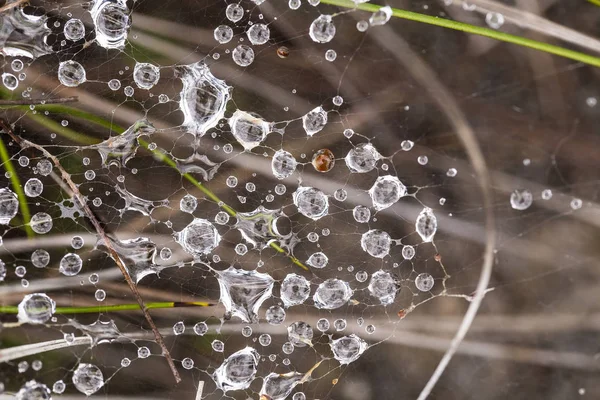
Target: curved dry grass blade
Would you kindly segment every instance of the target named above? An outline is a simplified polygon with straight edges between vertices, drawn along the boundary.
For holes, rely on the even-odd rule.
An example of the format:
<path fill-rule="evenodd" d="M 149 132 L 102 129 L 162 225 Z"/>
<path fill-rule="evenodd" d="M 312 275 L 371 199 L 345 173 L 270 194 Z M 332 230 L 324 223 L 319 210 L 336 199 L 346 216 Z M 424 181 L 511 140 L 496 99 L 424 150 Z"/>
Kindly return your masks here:
<path fill-rule="evenodd" d="M 92 343 L 92 339 L 86 335 L 82 337 L 77 337 L 72 341 L 68 343 L 65 339 L 61 339 L 43 342 L 5 348 L 0 350 L 0 363 L 11 361 L 17 359 L 42 353 L 63 348 L 84 345 L 89 345 Z"/>
<path fill-rule="evenodd" d="M 476 136 L 453 96 L 438 78 L 434 71 L 411 49 L 409 45 L 388 27 L 380 27 L 373 36 L 378 44 L 389 51 L 412 75 L 423 87 L 429 91 L 431 97 L 446 116 L 454 128 L 465 148 L 476 175 L 483 197 L 483 207 L 485 211 L 485 241 L 484 260 L 482 264 L 480 276 L 476 291 L 460 326 L 447 350 L 427 384 L 419 395 L 418 400 L 426 399 L 455 353 L 466 335 L 475 317 L 485 295 L 491 275 L 493 262 L 493 253 L 496 243 L 495 221 L 491 188 L 491 183 L 485 159 L 477 141 Z"/>

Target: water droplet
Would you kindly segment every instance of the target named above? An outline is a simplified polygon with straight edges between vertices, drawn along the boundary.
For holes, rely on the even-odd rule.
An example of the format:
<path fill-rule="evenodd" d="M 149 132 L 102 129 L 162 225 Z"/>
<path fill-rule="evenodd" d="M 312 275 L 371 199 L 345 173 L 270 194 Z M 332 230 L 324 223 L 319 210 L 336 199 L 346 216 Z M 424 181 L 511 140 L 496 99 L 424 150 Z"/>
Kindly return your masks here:
<path fill-rule="evenodd" d="M 355 276 L 355 277 L 357 281 L 362 283 L 366 281 L 368 278 L 368 273 L 364 271 L 358 271 Z"/>
<path fill-rule="evenodd" d="M 37 163 L 36 167 L 39 174 L 43 176 L 47 176 L 51 173 L 53 168 L 52 164 L 49 160 L 45 159 L 42 159 Z"/>
<path fill-rule="evenodd" d="M 419 234 L 423 242 L 431 242 L 437 230 L 437 220 L 432 210 L 426 207 L 421 212 L 417 217 L 415 225 L 417 233 Z"/>
<path fill-rule="evenodd" d="M 61 259 L 59 267 L 59 272 L 66 276 L 75 276 L 81 271 L 82 267 L 82 260 L 79 255 L 72 253 L 68 253 Z"/>
<path fill-rule="evenodd" d="M 190 358 L 187 357 L 183 359 L 181 363 L 183 368 L 189 370 L 193 368 L 194 366 L 194 361 Z"/>
<path fill-rule="evenodd" d="M 123 367 L 127 367 L 131 364 L 131 360 L 130 359 L 125 357 L 121 361 L 121 366 Z"/>
<path fill-rule="evenodd" d="M 345 319 L 338 319 L 334 321 L 334 326 L 337 331 L 342 331 L 346 329 L 347 325 L 347 323 Z"/>
<path fill-rule="evenodd" d="M 520 211 L 528 209 L 532 205 L 533 199 L 533 195 L 529 190 L 525 189 L 517 189 L 512 192 L 510 198 L 510 203 L 512 208 L 516 210 L 520 210 Z"/>
<path fill-rule="evenodd" d="M 257 321 L 259 308 L 265 300 L 271 297 L 274 280 L 270 275 L 253 271 L 247 271 L 230 267 L 226 271 L 217 271 L 217 276 L 220 288 L 220 300 L 223 304 L 226 310 L 227 315 L 235 316 L 248 323 Z"/>
<path fill-rule="evenodd" d="M 332 16 L 328 15 L 321 15 L 311 23 L 309 30 L 309 35 L 314 42 L 321 43 L 326 43 L 331 41 L 335 35 L 336 31 L 335 26 L 333 22 Z"/>
<path fill-rule="evenodd" d="M 8 89 L 12 91 L 16 89 L 18 87 L 18 83 L 19 83 L 16 76 L 12 74 L 6 72 L 2 74 L 2 81 L 4 86 Z"/>
<path fill-rule="evenodd" d="M 374 169 L 377 162 L 381 157 L 373 145 L 369 143 L 361 143 L 350 150 L 345 158 L 345 161 L 348 168 L 352 173 L 365 173 Z"/>
<path fill-rule="evenodd" d="M 233 37 L 233 32 L 232 28 L 226 25 L 221 25 L 214 29 L 214 36 L 215 40 L 221 44 L 224 44 L 230 42 Z"/>
<path fill-rule="evenodd" d="M 369 22 L 371 26 L 377 26 L 386 24 L 390 19 L 392 15 L 392 11 L 391 7 L 387 6 L 385 6 L 374 12 L 369 19 Z"/>
<path fill-rule="evenodd" d="M 311 255 L 307 261 L 307 264 L 312 267 L 315 268 L 321 269 L 326 267 L 328 262 L 328 258 L 324 253 L 320 252 L 316 252 Z"/>
<path fill-rule="evenodd" d="M 96 365 L 81 363 L 74 372 L 72 380 L 76 389 L 88 396 L 89 396 L 98 391 L 104 384 L 104 378 L 101 370 Z"/>
<path fill-rule="evenodd" d="M 339 279 L 329 279 L 320 284 L 315 292 L 313 299 L 315 307 L 321 309 L 337 309 L 347 303 L 353 293 L 348 283 Z"/>
<path fill-rule="evenodd" d="M 181 231 L 176 234 L 176 240 L 187 253 L 197 257 L 208 254 L 218 246 L 221 238 L 214 225 L 205 219 L 195 218 L 192 222 Z"/>
<path fill-rule="evenodd" d="M 288 332 L 288 341 L 296 347 L 312 346 L 313 331 L 310 325 L 302 321 L 297 321 L 288 326 L 287 330 Z"/>
<path fill-rule="evenodd" d="M 231 97 L 230 92 L 231 88 L 223 81 L 216 78 L 204 63 L 199 62 L 194 64 L 181 67 L 176 70 L 183 84 L 183 88 L 180 94 L 180 99 L 179 106 L 184 115 L 184 120 L 183 125 L 187 127 L 189 132 L 195 135 L 203 136 L 209 129 L 217 125 L 218 121 L 224 117 L 226 106 Z"/>
<path fill-rule="evenodd" d="M 337 54 L 335 50 L 331 49 L 330 49 L 325 52 L 325 59 L 330 62 L 333 62 L 337 58 Z"/>
<path fill-rule="evenodd" d="M 24 62 L 19 59 L 14 59 L 11 63 L 11 69 L 12 67 L 13 71 L 18 72 L 22 70 L 24 66 Z"/>
<path fill-rule="evenodd" d="M 372 274 L 368 289 L 371 295 L 376 298 L 380 301 L 382 305 L 388 305 L 393 303 L 395 299 L 397 291 L 397 286 L 396 282 L 390 273 L 379 270 Z"/>
<path fill-rule="evenodd" d="M 265 347 L 270 345 L 272 340 L 271 336 L 268 334 L 261 334 L 259 337 L 259 343 L 263 346 Z"/>
<path fill-rule="evenodd" d="M 261 23 L 257 23 L 252 25 L 247 31 L 247 36 L 250 42 L 254 45 L 262 45 L 268 42 L 270 35 L 270 31 L 267 25 Z"/>
<path fill-rule="evenodd" d="M 271 306 L 266 312 L 266 319 L 269 324 L 274 325 L 278 325 L 284 322 L 286 315 L 285 311 L 282 307 L 278 306 Z"/>
<path fill-rule="evenodd" d="M 240 110 L 236 110 L 232 116 L 228 121 L 233 135 L 236 139 L 246 150 L 250 150 L 259 145 L 264 141 L 270 131 L 270 124 L 257 115 Z"/>
<path fill-rule="evenodd" d="M 127 7 L 126 0 L 95 0 L 90 10 L 95 29 L 95 41 L 102 47 L 108 49 L 119 49 L 124 47 L 126 42 L 129 28 L 131 24 L 130 16 L 130 12 Z"/>
<path fill-rule="evenodd" d="M 352 334 L 353 335 L 342 337 L 332 341 L 330 345 L 332 351 L 335 359 L 339 361 L 342 365 L 350 363 L 357 360 L 368 347 L 367 343 L 356 335 Z"/>
<path fill-rule="evenodd" d="M 121 82 L 117 79 L 111 79 L 108 83 L 109 88 L 114 91 L 119 90 L 121 87 Z"/>
<path fill-rule="evenodd" d="M 50 390 L 45 384 L 39 383 L 34 380 L 30 380 L 15 394 L 16 400 L 51 400 L 51 394 Z"/>
<path fill-rule="evenodd" d="M 55 393 L 60 394 L 62 394 L 66 388 L 66 384 L 61 380 L 57 380 L 53 385 L 52 391 Z"/>
<path fill-rule="evenodd" d="M 85 27 L 82 21 L 74 18 L 67 21 L 64 25 L 63 31 L 66 39 L 73 41 L 77 41 L 81 39 L 85 36 Z"/>
<path fill-rule="evenodd" d="M 252 48 L 246 45 L 239 44 L 232 52 L 232 58 L 235 63 L 240 66 L 245 67 L 251 65 L 254 60 L 254 52 Z"/>
<path fill-rule="evenodd" d="M 138 357 L 142 359 L 148 358 L 151 354 L 151 353 L 148 347 L 144 346 L 143 346 L 139 348 L 138 349 Z"/>
<path fill-rule="evenodd" d="M 242 19 L 244 14 L 244 10 L 242 6 L 238 4 L 234 3 L 227 5 L 226 12 L 226 16 L 230 21 L 235 23 Z"/>
<path fill-rule="evenodd" d="M 324 128 L 328 121 L 327 112 L 320 106 L 310 111 L 302 117 L 303 128 L 308 136 L 312 136 L 320 131 Z"/>
<path fill-rule="evenodd" d="M 43 293 L 33 293 L 25 296 L 18 306 L 18 315 L 17 315 L 19 322 L 23 323 L 38 324 L 42 324 L 48 321 L 55 312 L 56 304 L 50 297 Z"/>
<path fill-rule="evenodd" d="M 208 327 L 206 323 L 204 322 L 199 322 L 195 324 L 193 328 L 195 334 L 199 336 L 201 336 L 205 335 L 208 331 Z"/>
<path fill-rule="evenodd" d="M 100 302 L 104 301 L 106 298 L 106 292 L 102 289 L 97 289 L 95 293 L 95 299 Z"/>
<path fill-rule="evenodd" d="M 366 223 L 370 220 L 371 214 L 371 213 L 370 209 L 365 206 L 361 205 L 359 205 L 353 208 L 353 216 L 356 221 L 360 223 Z"/>
<path fill-rule="evenodd" d="M 504 24 L 505 20 L 504 16 L 502 14 L 495 12 L 488 12 L 486 15 L 485 20 L 488 25 L 489 26 L 494 29 L 498 29 Z"/>
<path fill-rule="evenodd" d="M 133 77 L 136 84 L 139 88 L 148 90 L 155 86 L 158 82 L 160 78 L 160 71 L 158 67 L 154 65 L 147 63 L 136 63 L 134 68 Z"/>
<path fill-rule="evenodd" d="M 289 307 L 302 304 L 307 300 L 310 295 L 310 282 L 305 278 L 299 275 L 292 273 L 285 277 L 281 285 L 280 295 L 285 307 Z"/>
<path fill-rule="evenodd" d="M 396 177 L 391 175 L 379 176 L 370 190 L 369 189 L 369 194 L 372 200 L 373 206 L 376 210 L 381 210 L 389 207 L 398 201 L 402 197 L 406 195 L 406 188 L 402 182 Z"/>
<path fill-rule="evenodd" d="M 276 151 L 272 159 L 271 167 L 274 176 L 279 179 L 284 179 L 290 176 L 296 169 L 297 163 L 296 159 L 291 155 L 293 154 L 281 149 Z"/>
<path fill-rule="evenodd" d="M 415 251 L 414 247 L 409 245 L 405 245 L 402 249 L 402 254 L 403 258 L 407 260 L 411 260 L 415 255 Z"/>
<path fill-rule="evenodd" d="M 328 198 L 323 192 L 318 189 L 310 187 L 300 187 L 293 193 L 293 201 L 299 212 L 303 215 L 314 220 L 317 220 L 328 214 L 329 207 Z"/>
<path fill-rule="evenodd" d="M 415 284 L 418 290 L 422 291 L 423 292 L 427 292 L 431 290 L 433 288 L 434 284 L 434 280 L 432 276 L 430 274 L 426 273 L 420 273 L 415 279 Z"/>
<path fill-rule="evenodd" d="M 35 233 L 42 234 L 48 233 L 53 227 L 53 222 L 52 217 L 48 214 L 43 212 L 39 212 L 32 216 L 30 221 L 30 225 L 32 229 Z"/>
<path fill-rule="evenodd" d="M 285 374 L 269 373 L 264 379 L 263 385 L 260 391 L 260 398 L 263 400 L 267 399 L 270 400 L 285 400 L 293 390 L 303 379 L 305 375 L 298 372 L 290 372 Z"/>
<path fill-rule="evenodd" d="M 543 200 L 548 200 L 552 198 L 553 194 L 551 189 L 547 189 L 543 190 L 541 195 Z"/>
<path fill-rule="evenodd" d="M 35 268 L 44 268 L 48 265 L 50 260 L 50 256 L 48 252 L 46 250 L 42 249 L 38 249 L 31 253 L 31 261 Z"/>
<path fill-rule="evenodd" d="M 388 233 L 383 230 L 370 230 L 363 234 L 361 238 L 361 246 L 363 250 L 373 257 L 379 258 L 383 258 L 389 254 L 391 243 L 391 239 Z"/>
<path fill-rule="evenodd" d="M 252 347 L 247 347 L 234 353 L 225 359 L 223 363 L 216 369 L 212 376 L 218 388 L 226 392 L 234 390 L 243 390 L 248 388 L 256 376 L 259 359 L 259 354 Z"/>
<path fill-rule="evenodd" d="M 582 200 L 578 198 L 574 198 L 570 203 L 571 208 L 574 210 L 580 209 L 582 206 Z"/>
<path fill-rule="evenodd" d="M 198 204 L 197 198 L 189 194 L 186 194 L 181 198 L 180 203 L 180 210 L 183 212 L 189 213 L 193 213 L 196 209 Z"/>
<path fill-rule="evenodd" d="M 84 68 L 81 64 L 77 62 L 72 60 L 68 60 L 60 63 L 58 70 L 58 78 L 61 83 L 65 86 L 70 87 L 76 87 L 86 81 L 86 72 Z"/>
<path fill-rule="evenodd" d="M 367 21 L 362 20 L 357 22 L 356 27 L 359 32 L 364 32 L 368 29 L 369 25 Z"/>

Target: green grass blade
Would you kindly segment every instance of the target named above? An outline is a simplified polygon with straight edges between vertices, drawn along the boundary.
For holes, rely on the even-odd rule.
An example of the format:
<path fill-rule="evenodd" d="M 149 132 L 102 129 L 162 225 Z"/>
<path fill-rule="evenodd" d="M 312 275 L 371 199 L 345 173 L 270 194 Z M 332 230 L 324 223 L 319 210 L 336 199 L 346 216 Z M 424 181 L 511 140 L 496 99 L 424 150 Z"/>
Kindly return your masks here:
<path fill-rule="evenodd" d="M 494 30 L 465 23 L 428 15 L 394 8 L 392 8 L 392 15 L 395 17 L 428 24 L 482 36 L 509 43 L 515 44 L 577 61 L 594 66 L 600 67 L 600 57 L 596 57 L 591 55 L 561 47 Z M 381 6 L 367 3 L 363 3 L 356 5 L 352 0 L 321 0 L 321 3 L 347 8 L 373 12 L 379 10 Z M 593 0 L 593 4 L 598 0 Z"/>
<path fill-rule="evenodd" d="M 132 304 L 106 305 L 83 307 L 57 307 L 54 314 L 76 314 L 99 313 L 111 312 L 130 311 L 140 310 L 140 307 L 138 303 Z M 153 302 L 145 304 L 147 309 L 160 309 L 186 307 L 208 307 L 213 305 L 212 303 L 204 302 Z M 18 306 L 0 306 L 0 314 L 18 314 Z"/>
<path fill-rule="evenodd" d="M 18 174 L 15 169 L 3 140 L 0 139 L 0 159 L 6 172 L 10 174 L 10 178 L 11 184 L 17 196 L 20 208 L 23 218 L 23 225 L 27 235 L 30 238 L 36 235 L 29 224 L 31 217 L 30 211 L 27 203 L 27 199 L 21 185 Z"/>

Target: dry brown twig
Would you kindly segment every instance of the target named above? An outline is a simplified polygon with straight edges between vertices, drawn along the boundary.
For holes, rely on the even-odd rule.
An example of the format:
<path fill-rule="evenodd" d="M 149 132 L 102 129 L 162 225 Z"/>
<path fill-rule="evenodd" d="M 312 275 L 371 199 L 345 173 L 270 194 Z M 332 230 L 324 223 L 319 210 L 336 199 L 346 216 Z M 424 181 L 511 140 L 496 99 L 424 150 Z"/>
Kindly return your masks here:
<path fill-rule="evenodd" d="M 77 186 L 72 180 L 68 172 L 62 166 L 57 158 L 41 146 L 21 138 L 14 133 L 11 127 L 5 120 L 0 118 L 0 128 L 5 132 L 22 148 L 32 147 L 43 153 L 45 157 L 51 160 L 57 169 L 60 171 L 62 179 L 67 183 L 79 205 L 94 227 L 97 233 L 103 240 L 111 256 L 114 260 L 124 277 L 126 282 L 137 301 L 146 320 L 150 326 L 154 335 L 156 341 L 160 347 L 168 363 L 174 377 L 177 383 L 181 382 L 181 378 L 175 366 L 169 351 L 166 346 L 163 338 L 149 313 L 139 292 L 117 252 L 113 247 L 110 240 L 101 224 L 89 207 L 84 196 L 82 195 Z"/>

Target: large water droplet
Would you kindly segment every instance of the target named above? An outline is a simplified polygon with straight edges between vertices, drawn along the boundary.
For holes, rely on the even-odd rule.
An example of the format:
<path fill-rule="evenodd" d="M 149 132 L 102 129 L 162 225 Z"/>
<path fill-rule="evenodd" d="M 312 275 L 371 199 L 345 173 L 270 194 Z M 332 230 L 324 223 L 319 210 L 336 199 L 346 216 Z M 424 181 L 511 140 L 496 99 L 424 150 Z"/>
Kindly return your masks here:
<path fill-rule="evenodd" d="M 284 179 L 288 177 L 296 170 L 297 162 L 291 153 L 281 149 L 277 150 L 273 156 L 271 165 L 273 174 L 276 178 L 280 179 Z"/>
<path fill-rule="evenodd" d="M 331 41 L 335 35 L 336 31 L 332 16 L 328 15 L 321 15 L 311 23 L 309 30 L 309 34 L 311 38 L 314 42 L 321 43 L 326 43 Z"/>
<path fill-rule="evenodd" d="M 104 384 L 104 379 L 102 371 L 96 366 L 92 364 L 80 363 L 73 374 L 72 380 L 76 389 L 88 396 L 89 396 L 98 391 Z"/>
<path fill-rule="evenodd" d="M 231 21 L 235 23 L 242 19 L 244 14 L 244 10 L 242 6 L 238 4 L 234 3 L 227 5 L 226 12 L 226 17 Z"/>
<path fill-rule="evenodd" d="M 79 255 L 72 253 L 68 253 L 61 259 L 59 268 L 59 272 L 66 276 L 75 276 L 81 271 L 82 267 L 82 260 Z"/>
<path fill-rule="evenodd" d="M 424 242 L 431 242 L 437 230 L 437 220 L 431 208 L 424 208 L 418 216 L 415 224 L 417 233 L 418 233 Z"/>
<path fill-rule="evenodd" d="M 310 187 L 300 187 L 293 193 L 293 201 L 299 212 L 303 215 L 314 220 L 317 220 L 328 214 L 329 207 L 328 198 L 321 190 Z"/>
<path fill-rule="evenodd" d="M 406 188 L 396 176 L 388 175 L 378 177 L 374 184 L 369 191 L 369 194 L 372 200 L 373 207 L 377 210 L 381 210 L 389 207 L 398 201 L 402 197 L 406 195 Z"/>
<path fill-rule="evenodd" d="M 324 128 L 327 123 L 328 119 L 327 112 L 320 106 L 310 111 L 302 117 L 303 128 L 308 136 L 312 136 L 320 131 Z"/>
<path fill-rule="evenodd" d="M 219 282 L 220 290 L 220 300 L 223 304 L 226 310 L 227 315 L 235 316 L 246 322 L 257 322 L 259 309 L 263 302 L 271 297 L 274 280 L 270 275 L 253 271 L 247 271 L 230 267 L 226 270 L 217 272 L 217 278 Z"/>
<path fill-rule="evenodd" d="M 318 286 L 313 297 L 315 307 L 321 309 L 336 309 L 346 304 L 352 295 L 353 293 L 348 283 L 342 280 L 333 278 L 325 281 Z"/>
<path fill-rule="evenodd" d="M 70 87 L 75 87 L 85 82 L 86 80 L 86 73 L 85 68 L 78 62 L 71 60 L 60 62 L 58 70 L 58 78 L 61 83 L 65 86 Z"/>
<path fill-rule="evenodd" d="M 49 232 L 53 226 L 53 222 L 52 217 L 48 214 L 43 212 L 39 212 L 31 217 L 30 224 L 32 230 L 36 233 L 41 234 L 45 234 Z"/>
<path fill-rule="evenodd" d="M 133 77 L 136 84 L 139 88 L 148 90 L 155 86 L 158 82 L 160 78 L 160 71 L 158 67 L 154 65 L 147 63 L 136 63 L 134 68 Z"/>
<path fill-rule="evenodd" d="M 18 306 L 18 315 L 17 315 L 19 322 L 23 323 L 38 324 L 42 324 L 48 321 L 55 312 L 56 304 L 51 298 L 44 293 L 33 293 L 25 296 Z"/>
<path fill-rule="evenodd" d="M 48 43 L 48 37 L 51 31 L 47 23 L 49 18 L 45 15 L 32 15 L 24 12 L 25 5 L 12 7 L 2 13 L 1 19 L 0 46 L 2 53 L 5 57 L 26 57 L 32 59 L 37 58 L 46 54 L 52 53 L 52 48 Z M 12 1 L 8 4 L 16 2 Z"/>
<path fill-rule="evenodd" d="M 66 40 L 77 41 L 81 39 L 85 36 L 85 27 L 83 23 L 80 19 L 73 18 L 69 20 L 64 24 L 63 30 Z"/>
<path fill-rule="evenodd" d="M 196 257 L 208 254 L 215 248 L 218 246 L 221 238 L 214 225 L 206 219 L 195 218 L 192 222 L 181 231 L 176 234 L 176 240 L 183 248 L 186 252 Z"/>
<path fill-rule="evenodd" d="M 288 339 L 295 347 L 299 347 L 312 346 L 313 330 L 311 326 L 305 322 L 301 321 L 297 321 L 288 326 L 287 330 L 288 332 Z"/>
<path fill-rule="evenodd" d="M 148 120 L 140 120 L 133 124 L 124 132 L 120 135 L 111 137 L 100 143 L 88 147 L 97 150 L 101 157 L 103 166 L 108 166 L 114 163 L 118 166 L 125 166 L 136 154 L 139 145 L 138 141 L 139 137 L 152 135 L 156 130 Z"/>
<path fill-rule="evenodd" d="M 370 26 L 374 26 L 383 25 L 389 21 L 392 15 L 392 10 L 390 6 L 385 6 L 374 12 L 369 19 Z"/>
<path fill-rule="evenodd" d="M 380 301 L 382 305 L 388 305 L 393 303 L 395 299 L 398 289 L 397 284 L 393 277 L 389 273 L 380 270 L 372 274 L 368 289 L 371 295 L 376 298 Z"/>
<path fill-rule="evenodd" d="M 305 278 L 299 275 L 293 273 L 287 275 L 284 279 L 281 285 L 281 298 L 285 307 L 289 307 L 302 304 L 307 300 L 310 294 L 310 282 Z"/>
<path fill-rule="evenodd" d="M 255 57 L 254 52 L 252 48 L 246 45 L 241 44 L 236 47 L 232 52 L 232 58 L 235 63 L 240 66 L 244 67 L 249 66 L 253 62 Z"/>
<path fill-rule="evenodd" d="M 126 0 L 95 0 L 90 10 L 90 13 L 94 24 L 96 37 L 95 38 L 96 42 L 102 47 L 108 49 L 119 49 L 124 47 L 126 42 L 129 28 L 131 24 L 130 13 L 128 9 Z"/>
<path fill-rule="evenodd" d="M 247 35 L 250 42 L 254 45 L 262 45 L 268 42 L 270 35 L 270 31 L 267 25 L 261 23 L 257 23 L 252 25 L 247 31 Z"/>
<path fill-rule="evenodd" d="M 332 341 L 330 344 L 335 359 L 339 361 L 342 365 L 350 363 L 357 360 L 368 347 L 367 343 L 356 335 L 352 334 L 352 335 L 343 337 Z"/>
<path fill-rule="evenodd" d="M 35 380 L 30 380 L 15 394 L 16 400 L 51 400 L 51 393 L 49 388 L 45 385 L 41 383 L 36 382 Z"/>
<path fill-rule="evenodd" d="M 212 377 L 218 388 L 226 392 L 234 390 L 242 390 L 248 388 L 256 376 L 259 359 L 259 355 L 257 351 L 251 347 L 247 347 L 234 353 L 224 360 L 223 364 L 216 369 Z"/>
<path fill-rule="evenodd" d="M 12 74 L 6 72 L 2 74 L 2 82 L 4 86 L 8 89 L 12 91 L 16 89 L 18 86 L 18 80 L 16 76 Z"/>
<path fill-rule="evenodd" d="M 373 257 L 379 258 L 383 258 L 389 254 L 391 243 L 391 239 L 388 233 L 384 231 L 373 229 L 375 230 L 370 230 L 364 233 L 361 238 L 361 246 L 363 250 Z"/>
<path fill-rule="evenodd" d="M 285 374 L 269 373 L 264 379 L 263 385 L 260 391 L 260 400 L 285 400 L 293 390 L 304 378 L 304 374 L 297 372 L 291 372 Z"/>
<path fill-rule="evenodd" d="M 10 223 L 11 219 L 15 217 L 18 211 L 19 205 L 17 195 L 7 188 L 0 188 L 0 225 L 7 225 Z"/>
<path fill-rule="evenodd" d="M 190 133 L 195 135 L 202 136 L 211 128 L 217 125 L 218 121 L 224 117 L 225 109 L 230 97 L 230 92 L 231 88 L 223 81 L 215 77 L 204 63 L 200 62 L 186 66 L 180 67 L 177 71 L 183 84 L 183 88 L 180 94 L 180 108 L 184 115 L 184 124 Z"/>
<path fill-rule="evenodd" d="M 260 145 L 270 131 L 270 124 L 258 116 L 241 110 L 236 110 L 228 122 L 231 128 L 232 134 L 236 139 L 246 150 L 250 150 L 259 145 Z"/>
<path fill-rule="evenodd" d="M 359 144 L 349 151 L 345 159 L 346 164 L 349 170 L 354 173 L 365 173 L 374 169 L 378 161 L 381 157 L 373 145 L 369 143 L 363 143 Z"/>

